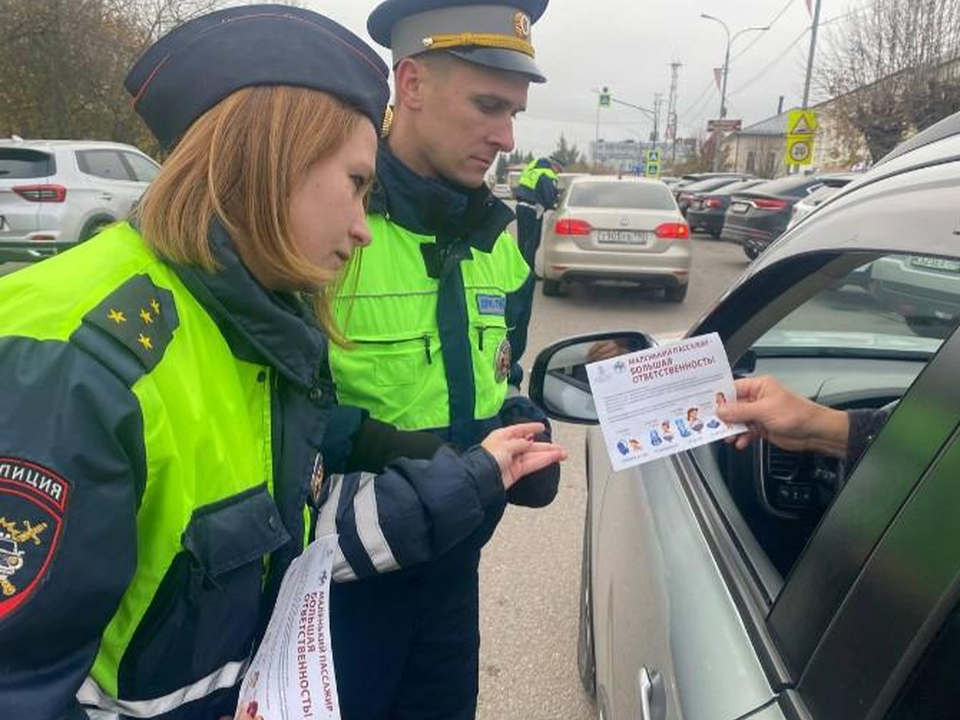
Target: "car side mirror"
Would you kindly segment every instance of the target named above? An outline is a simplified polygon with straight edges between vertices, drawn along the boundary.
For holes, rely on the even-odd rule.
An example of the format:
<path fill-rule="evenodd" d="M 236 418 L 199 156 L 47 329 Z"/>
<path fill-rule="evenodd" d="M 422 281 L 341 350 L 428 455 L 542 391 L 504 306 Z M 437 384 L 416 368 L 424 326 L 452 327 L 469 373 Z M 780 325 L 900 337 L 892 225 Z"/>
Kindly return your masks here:
<path fill-rule="evenodd" d="M 562 421 L 580 424 L 597 424 L 598 417 L 586 371 L 586 364 L 653 347 L 655 343 L 646 335 L 636 332 L 607 332 L 569 338 L 550 345 L 538 354 L 530 377 L 529 394 L 532 400 L 540 406 L 549 417 Z"/>

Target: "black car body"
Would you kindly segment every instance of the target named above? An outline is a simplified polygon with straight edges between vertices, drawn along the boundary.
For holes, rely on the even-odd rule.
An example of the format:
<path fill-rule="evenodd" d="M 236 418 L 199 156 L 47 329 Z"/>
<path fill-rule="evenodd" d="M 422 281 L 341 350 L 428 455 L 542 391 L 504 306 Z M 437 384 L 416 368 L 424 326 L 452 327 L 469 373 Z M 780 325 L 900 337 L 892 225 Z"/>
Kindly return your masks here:
<path fill-rule="evenodd" d="M 675 198 L 678 198 L 680 193 L 687 187 L 695 183 L 716 178 L 724 178 L 731 177 L 737 179 L 745 179 L 752 176 L 731 172 L 702 172 L 700 173 L 693 173 L 682 176 L 679 182 L 673 184 L 669 187 L 673 193 Z"/>
<path fill-rule="evenodd" d="M 693 201 L 703 194 L 715 190 L 734 184 L 738 183 L 748 178 L 740 176 L 725 176 L 701 180 L 683 187 L 677 196 L 677 202 L 682 214 L 686 216 L 687 211 Z"/>
<path fill-rule="evenodd" d="M 689 335 L 719 334 L 736 375 L 773 375 L 796 393 L 841 411 L 868 411 L 887 420 L 874 427 L 859 460 L 840 461 L 815 452 L 788 452 L 761 438 L 741 453 L 722 441 L 615 472 L 599 428 L 587 431 L 587 494 L 580 601 L 579 671 L 586 691 L 596 699 L 599 716 L 607 720 L 939 720 L 958 717 L 960 638 L 960 424 L 960 333 L 955 315 L 936 338 L 916 331 L 910 318 L 845 279 L 862 268 L 891 261 L 877 276 L 909 298 L 943 292 L 940 301 L 960 298 L 960 286 L 943 278 L 960 278 L 960 115 L 909 144 L 911 152 L 896 152 L 818 208 L 763 254 L 694 327 Z M 592 423 L 597 410 L 582 368 L 599 342 L 609 348 L 612 332 L 569 339 L 543 351 L 534 365 L 529 392 L 557 419 Z M 634 327 L 619 333 L 616 345 L 629 352 L 651 342 Z"/>
<path fill-rule="evenodd" d="M 758 185 L 732 197 L 725 215 L 724 225 L 721 232 L 723 239 L 740 244 L 749 258 L 753 259 L 785 231 L 791 218 L 793 206 L 803 198 L 824 185 L 843 186 L 849 182 L 849 175 L 802 175 L 789 176 Z"/>
<path fill-rule="evenodd" d="M 697 193 L 687 209 L 686 217 L 692 231 L 699 230 L 707 232 L 716 238 L 720 237 L 724 225 L 725 215 L 730 203 L 731 197 L 735 194 L 769 181 L 762 179 L 752 179 L 722 186 L 713 191 Z"/>

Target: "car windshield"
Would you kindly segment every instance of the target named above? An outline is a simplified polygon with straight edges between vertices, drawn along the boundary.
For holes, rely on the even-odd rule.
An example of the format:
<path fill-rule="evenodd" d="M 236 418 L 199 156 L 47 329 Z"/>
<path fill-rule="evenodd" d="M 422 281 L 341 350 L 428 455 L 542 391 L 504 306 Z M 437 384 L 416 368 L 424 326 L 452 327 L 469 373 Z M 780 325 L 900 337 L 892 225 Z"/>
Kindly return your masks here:
<path fill-rule="evenodd" d="M 960 321 L 960 260 L 920 255 L 888 255 L 862 265 L 834 284 L 818 293 L 780 321 L 755 343 L 754 348 L 760 356 L 788 356 L 797 355 L 875 357 L 931 357 Z"/>
<path fill-rule="evenodd" d="M 655 183 L 610 181 L 612 182 L 598 182 L 576 183 L 572 185 L 567 205 L 581 207 L 617 209 L 668 210 L 676 208 L 671 193 L 664 184 Z"/>

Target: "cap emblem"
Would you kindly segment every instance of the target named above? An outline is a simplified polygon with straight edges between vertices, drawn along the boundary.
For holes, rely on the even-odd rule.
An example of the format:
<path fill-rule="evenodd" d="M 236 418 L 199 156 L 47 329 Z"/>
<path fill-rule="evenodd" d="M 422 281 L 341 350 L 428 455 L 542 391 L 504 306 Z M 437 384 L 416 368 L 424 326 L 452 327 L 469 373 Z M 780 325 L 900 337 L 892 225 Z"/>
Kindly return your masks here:
<path fill-rule="evenodd" d="M 529 15 L 523 12 L 519 11 L 515 13 L 514 20 L 514 30 L 518 38 L 526 40 L 530 38 L 531 32 L 531 23 Z"/>

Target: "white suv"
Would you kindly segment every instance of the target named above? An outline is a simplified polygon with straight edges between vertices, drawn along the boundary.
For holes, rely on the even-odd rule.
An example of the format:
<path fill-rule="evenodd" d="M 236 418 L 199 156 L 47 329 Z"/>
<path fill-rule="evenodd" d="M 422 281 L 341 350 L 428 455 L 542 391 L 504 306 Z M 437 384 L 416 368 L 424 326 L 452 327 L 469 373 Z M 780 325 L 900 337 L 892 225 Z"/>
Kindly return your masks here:
<path fill-rule="evenodd" d="M 90 237 L 106 225 L 125 217 L 159 169 L 157 163 L 134 147 L 119 143 L 90 141 L 24 140 L 16 138 L 0 141 L 0 260 L 31 260 L 54 254 Z"/>

